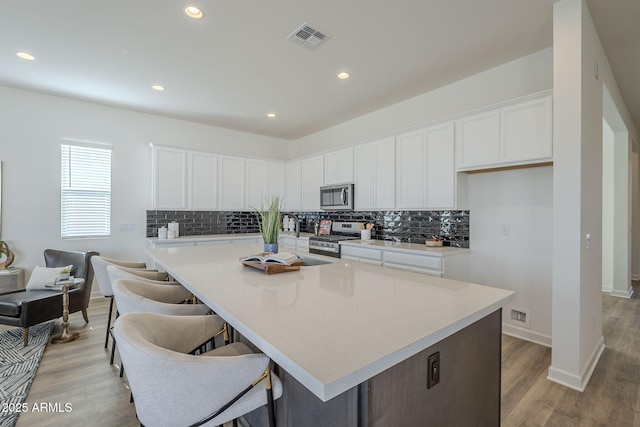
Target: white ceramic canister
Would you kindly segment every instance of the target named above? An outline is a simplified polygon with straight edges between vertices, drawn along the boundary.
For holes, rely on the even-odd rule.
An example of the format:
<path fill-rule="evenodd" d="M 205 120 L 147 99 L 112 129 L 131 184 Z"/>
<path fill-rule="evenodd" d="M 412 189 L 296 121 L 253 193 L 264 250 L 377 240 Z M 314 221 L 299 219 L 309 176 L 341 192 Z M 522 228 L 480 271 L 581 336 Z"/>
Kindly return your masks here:
<path fill-rule="evenodd" d="M 172 222 L 168 224 L 168 238 L 175 238 L 179 237 L 179 223 L 172 221 Z"/>
<path fill-rule="evenodd" d="M 161 239 L 167 239 L 168 235 L 168 232 L 167 227 L 163 226 L 159 228 L 158 229 L 158 238 Z"/>

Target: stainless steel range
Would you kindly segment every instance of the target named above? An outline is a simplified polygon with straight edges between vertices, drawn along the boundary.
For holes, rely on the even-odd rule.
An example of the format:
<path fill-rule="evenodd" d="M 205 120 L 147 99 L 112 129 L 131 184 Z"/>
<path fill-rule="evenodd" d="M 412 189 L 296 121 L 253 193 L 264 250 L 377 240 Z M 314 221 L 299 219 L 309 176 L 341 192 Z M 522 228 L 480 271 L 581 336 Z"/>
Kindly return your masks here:
<path fill-rule="evenodd" d="M 313 253 L 340 258 L 340 248 L 339 241 L 360 239 L 361 230 L 359 222 L 333 222 L 331 225 L 331 234 L 311 236 L 309 239 L 309 253 Z"/>

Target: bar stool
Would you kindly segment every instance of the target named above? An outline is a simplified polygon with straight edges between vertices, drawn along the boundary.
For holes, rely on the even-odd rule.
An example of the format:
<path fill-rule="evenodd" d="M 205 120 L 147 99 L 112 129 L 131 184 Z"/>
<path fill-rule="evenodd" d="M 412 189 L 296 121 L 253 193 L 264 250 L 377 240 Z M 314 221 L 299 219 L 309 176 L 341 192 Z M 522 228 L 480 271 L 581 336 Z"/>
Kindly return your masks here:
<path fill-rule="evenodd" d="M 91 262 L 100 291 L 105 297 L 110 299 L 104 348 L 107 348 L 110 333 L 113 308 L 113 292 L 110 280 L 107 273 L 107 267 L 110 265 L 116 265 L 128 268 L 130 270 L 137 270 L 140 274 L 144 274 L 143 272 L 155 273 L 157 278 L 161 277 L 161 273 L 158 273 L 157 270 L 146 270 L 146 263 L 137 261 L 117 260 L 101 256 L 95 256 L 91 258 Z M 166 278 L 166 273 L 163 273 Z"/>
<path fill-rule="evenodd" d="M 274 401 L 282 395 L 282 385 L 278 377 L 271 371 L 269 358 L 261 353 L 254 353 L 243 343 L 233 343 L 198 356 L 186 354 L 192 347 L 207 337 L 213 327 L 212 316 L 169 316 L 150 313 L 127 313 L 120 316 L 115 322 L 114 331 L 123 361 L 127 366 L 127 378 L 135 401 L 137 417 L 142 425 L 158 427 L 181 425 L 222 425 L 267 404 L 270 427 L 275 425 Z"/>

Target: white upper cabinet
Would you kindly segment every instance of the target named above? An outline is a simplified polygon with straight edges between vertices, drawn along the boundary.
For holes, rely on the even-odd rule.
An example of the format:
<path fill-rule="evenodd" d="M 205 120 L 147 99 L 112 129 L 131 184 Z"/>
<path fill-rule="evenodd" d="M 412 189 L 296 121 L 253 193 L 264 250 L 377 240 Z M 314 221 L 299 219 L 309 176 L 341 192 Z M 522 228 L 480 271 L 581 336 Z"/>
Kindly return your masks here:
<path fill-rule="evenodd" d="M 455 187 L 456 179 L 454 158 L 455 154 L 454 147 L 455 143 L 453 121 L 438 125 L 396 136 L 396 209 L 448 209 L 455 208 Z"/>
<path fill-rule="evenodd" d="M 500 160 L 500 115 L 499 110 L 493 110 L 477 114 L 459 119 L 456 124 L 457 164 L 458 168 L 467 168 L 497 164 Z"/>
<path fill-rule="evenodd" d="M 226 156 L 219 156 L 218 168 L 219 170 L 219 200 L 218 207 L 222 210 L 244 210 L 246 206 L 245 199 L 245 158 Z"/>
<path fill-rule="evenodd" d="M 152 149 L 152 205 L 154 209 L 183 209 L 187 208 L 187 150 L 151 145 Z"/>
<path fill-rule="evenodd" d="M 283 162 L 279 162 L 256 159 L 246 159 L 246 180 L 245 184 L 246 188 L 246 201 L 248 209 L 258 208 L 262 207 L 265 201 L 273 195 L 277 195 L 284 198 L 285 167 Z"/>
<path fill-rule="evenodd" d="M 187 177 L 188 183 L 187 190 L 187 207 L 191 209 L 204 210 L 213 210 L 217 208 L 217 186 L 218 182 L 217 171 L 217 155 L 209 153 L 197 152 L 189 151 L 187 155 Z"/>
<path fill-rule="evenodd" d="M 245 169 L 246 173 L 245 191 L 247 208 L 255 208 L 259 209 L 263 203 L 263 198 L 268 197 L 267 176 L 267 161 L 254 159 L 246 159 Z"/>
<path fill-rule="evenodd" d="M 324 155 L 324 184 L 329 185 L 354 182 L 354 152 L 353 148 L 348 148 L 328 153 Z"/>
<path fill-rule="evenodd" d="M 354 205 L 356 210 L 377 209 L 393 209 L 395 205 L 395 138 L 391 137 L 354 147 Z"/>
<path fill-rule="evenodd" d="M 301 161 L 287 162 L 285 168 L 285 176 L 284 209 L 288 211 L 299 211 L 301 208 L 302 175 L 301 170 Z"/>
<path fill-rule="evenodd" d="M 323 174 L 324 170 L 324 156 L 317 156 L 311 158 L 303 159 L 301 162 L 301 181 L 302 185 L 301 192 L 301 208 L 304 212 L 308 210 L 315 211 L 320 210 L 320 188 L 324 182 Z"/>
<path fill-rule="evenodd" d="M 536 160 L 548 160 L 552 158 L 552 97 L 545 97 L 507 107 L 501 109 L 501 160 L 507 162 L 531 161 Z"/>
<path fill-rule="evenodd" d="M 267 188 L 265 196 L 274 195 L 278 195 L 284 199 L 285 189 L 285 162 L 267 161 Z"/>
<path fill-rule="evenodd" d="M 544 96 L 515 103 L 496 109 L 484 112 L 459 119 L 456 124 L 456 150 L 457 170 L 464 171 L 544 162 L 552 160 L 552 96 Z"/>
<path fill-rule="evenodd" d="M 425 202 L 426 206 L 433 209 L 451 209 L 455 207 L 456 187 L 455 154 L 455 147 L 454 126 L 453 122 L 449 122 L 442 125 L 439 125 L 428 128 L 424 130 L 425 144 L 426 167 Z"/>

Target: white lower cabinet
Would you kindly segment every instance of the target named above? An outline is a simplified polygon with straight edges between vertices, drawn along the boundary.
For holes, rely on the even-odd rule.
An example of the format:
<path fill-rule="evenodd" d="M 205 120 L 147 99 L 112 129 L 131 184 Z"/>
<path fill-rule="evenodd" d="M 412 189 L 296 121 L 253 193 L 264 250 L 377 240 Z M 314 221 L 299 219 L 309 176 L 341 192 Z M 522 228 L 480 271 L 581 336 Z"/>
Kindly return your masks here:
<path fill-rule="evenodd" d="M 279 247 L 282 246 L 289 248 L 296 249 L 296 237 L 294 236 L 281 236 L 279 239 Z"/>
<path fill-rule="evenodd" d="M 367 248 L 351 246 L 346 246 L 342 245 L 341 248 L 341 258 L 343 259 L 370 264 L 380 266 L 382 265 L 382 250 L 373 248 Z"/>
<path fill-rule="evenodd" d="M 415 254 L 393 251 L 384 251 L 383 266 L 386 267 L 393 268 L 440 277 L 443 277 L 443 258 L 441 257 L 419 254 Z"/>
<path fill-rule="evenodd" d="M 291 235 L 283 235 L 285 236 L 280 236 L 279 241 L 279 246 L 283 246 L 288 249 L 295 250 L 308 250 L 309 246 L 309 241 L 308 237 L 300 237 L 296 238 L 295 236 Z"/>
<path fill-rule="evenodd" d="M 401 249 L 395 248 L 391 249 L 374 245 L 370 246 L 354 243 L 342 243 L 341 248 L 341 259 L 364 263 L 439 277 L 443 277 L 463 281 L 468 281 L 468 250 L 455 250 L 451 253 L 436 253 L 423 250 L 419 245 L 415 245 L 416 249 Z"/>

